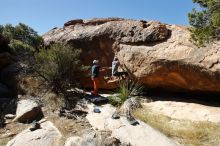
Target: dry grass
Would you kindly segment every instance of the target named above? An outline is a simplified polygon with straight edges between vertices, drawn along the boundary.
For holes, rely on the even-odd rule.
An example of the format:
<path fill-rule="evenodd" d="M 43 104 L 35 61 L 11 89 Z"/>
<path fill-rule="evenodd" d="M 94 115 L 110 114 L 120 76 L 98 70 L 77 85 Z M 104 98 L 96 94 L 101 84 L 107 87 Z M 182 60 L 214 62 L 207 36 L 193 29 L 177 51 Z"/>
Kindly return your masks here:
<path fill-rule="evenodd" d="M 50 88 L 48 87 L 42 79 L 36 77 L 30 76 L 24 76 L 19 83 L 20 90 L 21 90 L 27 95 L 31 95 L 34 97 L 41 97 L 40 99 L 42 102 L 44 107 L 45 107 L 50 111 L 54 111 L 58 109 L 64 105 L 64 98 L 60 95 L 54 94 L 56 93 L 51 92 Z"/>
<path fill-rule="evenodd" d="M 28 94 L 32 95 L 33 94 L 37 94 L 41 93 L 45 86 L 44 84 L 46 83 L 42 80 L 42 79 L 31 76 L 24 76 L 26 77 L 22 77 L 19 82 L 18 85 L 20 92 L 23 92 L 23 94 Z"/>
<path fill-rule="evenodd" d="M 51 92 L 48 92 L 44 94 L 41 99 L 43 103 L 44 107 L 46 107 L 48 111 L 54 111 L 59 109 L 60 107 L 64 106 L 64 98 L 55 94 Z"/>
<path fill-rule="evenodd" d="M 177 141 L 182 145 L 187 146 L 219 146 L 220 144 L 220 124 L 213 123 L 206 121 L 208 122 L 196 122 L 185 120 L 171 119 L 171 118 L 161 114 L 154 113 L 150 108 L 145 107 L 137 110 L 133 113 L 135 117 L 147 123 L 156 129 L 157 129 L 169 137 L 173 138 Z"/>
<path fill-rule="evenodd" d="M 8 142 L 9 140 L 10 142 L 10 138 L 6 137 L 8 138 L 0 138 L 0 146 L 5 146 Z"/>
<path fill-rule="evenodd" d="M 84 129 L 88 129 L 92 127 L 91 126 L 85 119 L 81 121 L 78 120 L 68 119 L 64 117 L 59 117 L 56 115 L 51 115 L 46 119 L 52 122 L 59 130 L 62 134 L 63 135 L 61 141 L 61 145 L 65 145 L 64 144 L 67 138 L 74 136 L 81 136 L 82 133 L 81 133 Z"/>
<path fill-rule="evenodd" d="M 6 127 L 2 128 L 0 128 L 0 146 L 4 146 L 15 136 L 19 133 L 24 130 L 31 125 L 27 124 L 23 124 L 15 122 L 13 122 L 8 124 L 7 123 Z"/>

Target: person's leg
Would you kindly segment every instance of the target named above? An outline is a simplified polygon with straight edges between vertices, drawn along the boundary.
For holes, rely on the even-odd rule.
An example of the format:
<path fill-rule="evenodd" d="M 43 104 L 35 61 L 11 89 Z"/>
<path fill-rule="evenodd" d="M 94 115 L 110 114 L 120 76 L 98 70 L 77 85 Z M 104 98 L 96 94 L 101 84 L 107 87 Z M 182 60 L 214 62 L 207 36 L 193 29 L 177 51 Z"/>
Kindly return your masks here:
<path fill-rule="evenodd" d="M 95 95 L 96 93 L 96 83 L 94 78 L 93 81 L 93 89 L 92 94 Z"/>
<path fill-rule="evenodd" d="M 118 79 L 118 72 L 115 72 L 112 76 L 113 81 L 114 80 Z"/>
<path fill-rule="evenodd" d="M 120 77 L 121 75 L 122 79 L 126 79 L 124 78 L 128 77 L 128 73 L 126 72 L 120 72 Z"/>
<path fill-rule="evenodd" d="M 123 79 L 123 78 L 122 74 L 123 76 L 122 72 L 118 72 L 117 75 L 117 76 L 119 80 Z"/>
<path fill-rule="evenodd" d="M 93 82 L 94 80 L 94 94 L 97 95 L 98 94 L 99 84 L 99 79 L 98 78 L 94 78 Z"/>
<path fill-rule="evenodd" d="M 95 94 L 96 86 L 95 78 L 92 78 L 93 86 L 93 91 L 91 91 L 91 94 L 94 95 Z"/>

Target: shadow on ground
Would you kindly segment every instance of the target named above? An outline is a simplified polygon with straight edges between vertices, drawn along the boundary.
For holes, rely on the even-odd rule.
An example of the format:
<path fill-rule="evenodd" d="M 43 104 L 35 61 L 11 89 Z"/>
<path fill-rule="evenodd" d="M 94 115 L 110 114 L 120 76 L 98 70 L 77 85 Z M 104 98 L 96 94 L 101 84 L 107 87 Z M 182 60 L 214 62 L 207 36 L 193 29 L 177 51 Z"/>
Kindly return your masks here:
<path fill-rule="evenodd" d="M 0 128 L 5 126 L 4 123 L 4 116 L 7 114 L 14 114 L 16 113 L 17 103 L 17 98 L 12 98 L 14 99 L 0 100 Z"/>

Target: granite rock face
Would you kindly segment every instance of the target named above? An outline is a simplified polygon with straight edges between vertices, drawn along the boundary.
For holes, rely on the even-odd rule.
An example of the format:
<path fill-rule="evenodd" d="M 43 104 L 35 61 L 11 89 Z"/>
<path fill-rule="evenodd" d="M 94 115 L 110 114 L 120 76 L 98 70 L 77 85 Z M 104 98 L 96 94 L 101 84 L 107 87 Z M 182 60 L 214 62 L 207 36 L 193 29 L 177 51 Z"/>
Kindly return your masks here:
<path fill-rule="evenodd" d="M 38 117 L 40 118 L 42 113 L 41 109 L 41 105 L 36 101 L 32 99 L 24 99 L 19 101 L 18 101 L 17 105 L 16 116 L 13 121 L 25 122 L 32 121 L 38 119 Z"/>
<path fill-rule="evenodd" d="M 181 26 L 164 24 L 156 21 L 132 20 L 117 18 L 105 18 L 101 19 L 81 20 L 73 20 L 66 23 L 63 28 L 54 28 L 43 36 L 45 45 L 49 45 L 56 42 L 66 43 L 70 44 L 75 48 L 81 48 L 82 50 L 81 60 L 86 65 L 91 65 L 92 60 L 97 59 L 100 61 L 101 66 L 107 67 L 111 66 L 112 59 L 115 55 L 118 56 L 122 69 L 127 71 L 132 76 L 140 80 L 145 85 L 149 87 L 156 88 L 158 87 L 176 91 L 201 91 L 220 92 L 220 42 L 214 42 L 203 47 L 199 48 L 190 41 L 190 33 L 187 27 Z M 118 86 L 113 82 L 105 82 L 104 76 L 111 76 L 111 70 L 107 70 L 101 73 L 101 87 L 109 89 Z M 89 78 L 83 80 L 82 84 L 89 86 L 92 86 L 87 83 L 91 83 Z"/>
<path fill-rule="evenodd" d="M 6 146 L 60 146 L 60 142 L 62 135 L 60 131 L 56 128 L 52 122 L 48 121 L 45 122 L 40 124 L 40 128 L 33 131 L 32 131 L 29 129 L 27 129 L 23 131 L 17 135 L 11 140 L 8 142 Z"/>

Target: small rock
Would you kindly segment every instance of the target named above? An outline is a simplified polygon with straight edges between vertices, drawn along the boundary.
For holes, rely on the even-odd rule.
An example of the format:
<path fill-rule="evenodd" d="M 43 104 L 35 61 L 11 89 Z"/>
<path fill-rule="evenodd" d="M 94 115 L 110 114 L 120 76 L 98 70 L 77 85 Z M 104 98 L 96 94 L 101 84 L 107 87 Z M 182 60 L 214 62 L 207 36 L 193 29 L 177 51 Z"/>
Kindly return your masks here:
<path fill-rule="evenodd" d="M 9 114 L 5 115 L 5 118 L 8 119 L 14 119 L 15 117 L 16 116 L 12 114 Z"/>
<path fill-rule="evenodd" d="M 104 144 L 106 146 L 120 146 L 121 143 L 119 139 L 113 137 L 109 137 L 105 139 Z"/>
<path fill-rule="evenodd" d="M 22 95 L 18 95 L 18 99 L 22 98 Z"/>
<path fill-rule="evenodd" d="M 4 124 L 8 124 L 12 122 L 10 121 L 5 121 Z"/>
<path fill-rule="evenodd" d="M 40 123 L 39 123 L 35 121 L 32 123 L 32 127 L 29 129 L 32 131 L 36 130 L 41 128 Z"/>

